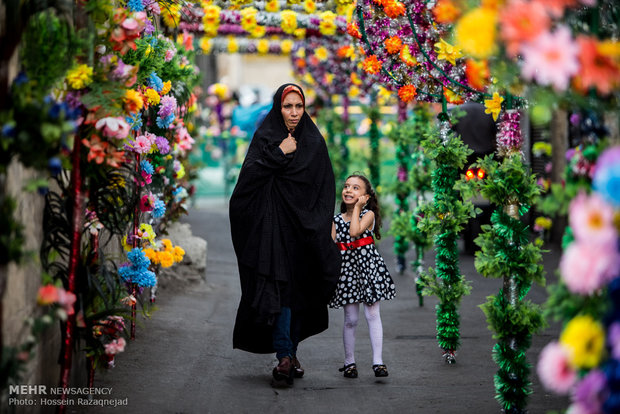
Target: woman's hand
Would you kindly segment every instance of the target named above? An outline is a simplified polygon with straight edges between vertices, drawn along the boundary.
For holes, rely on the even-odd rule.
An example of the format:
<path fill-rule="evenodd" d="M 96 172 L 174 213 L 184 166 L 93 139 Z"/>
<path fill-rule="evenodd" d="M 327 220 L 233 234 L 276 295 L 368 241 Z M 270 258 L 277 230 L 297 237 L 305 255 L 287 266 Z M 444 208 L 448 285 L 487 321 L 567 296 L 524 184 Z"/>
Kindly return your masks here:
<path fill-rule="evenodd" d="M 279 147 L 285 155 L 296 151 L 297 147 L 296 139 L 289 133 L 289 135 L 283 140 L 279 146 Z"/>

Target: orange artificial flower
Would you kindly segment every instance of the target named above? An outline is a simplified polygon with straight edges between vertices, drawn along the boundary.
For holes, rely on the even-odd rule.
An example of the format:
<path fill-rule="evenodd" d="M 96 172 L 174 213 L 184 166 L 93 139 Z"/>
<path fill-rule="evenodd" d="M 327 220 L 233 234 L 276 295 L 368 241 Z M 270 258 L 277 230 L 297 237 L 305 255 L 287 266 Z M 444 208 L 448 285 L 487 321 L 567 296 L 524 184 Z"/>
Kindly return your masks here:
<path fill-rule="evenodd" d="M 124 108 L 127 113 L 133 113 L 137 112 L 143 108 L 144 102 L 143 97 L 141 93 L 132 89 L 127 90 L 124 98 L 123 99 L 124 104 Z"/>
<path fill-rule="evenodd" d="M 501 37 L 506 43 L 506 51 L 509 56 L 516 56 L 522 44 L 531 41 L 550 27 L 551 21 L 543 5 L 538 1 L 513 0 L 502 10 L 499 17 Z"/>
<path fill-rule="evenodd" d="M 384 0 L 372 0 L 376 5 L 383 6 L 384 2 Z"/>
<path fill-rule="evenodd" d="M 398 91 L 398 95 L 401 100 L 406 103 L 408 103 L 412 101 L 415 97 L 417 93 L 416 88 L 412 85 L 403 85 Z"/>
<path fill-rule="evenodd" d="M 464 102 L 463 98 L 449 89 L 444 87 L 443 90 L 443 94 L 446 99 L 447 102 L 453 104 L 459 105 L 463 103 L 465 103 Z"/>
<path fill-rule="evenodd" d="M 389 17 L 393 19 L 405 14 L 406 9 L 403 3 L 396 0 L 384 0 L 383 4 L 385 13 Z"/>
<path fill-rule="evenodd" d="M 351 36 L 358 39 L 361 39 L 361 34 L 357 25 L 357 23 L 349 23 L 347 26 L 347 33 Z"/>
<path fill-rule="evenodd" d="M 58 302 L 59 299 L 58 290 L 55 285 L 46 285 L 40 287 L 38 292 L 37 299 L 37 303 L 40 305 L 49 305 Z"/>
<path fill-rule="evenodd" d="M 487 84 L 490 76 L 490 73 L 487 60 L 478 61 L 471 59 L 467 59 L 466 62 L 465 72 L 469 85 L 475 89 L 482 91 Z"/>
<path fill-rule="evenodd" d="M 366 58 L 365 58 L 362 64 L 363 70 L 371 74 L 377 74 L 381 70 L 382 62 L 377 59 L 376 55 L 372 55 Z"/>
<path fill-rule="evenodd" d="M 433 14 L 437 23 L 445 24 L 454 23 L 457 19 L 461 13 L 461 9 L 451 0 L 439 0 L 433 9 Z"/>
<path fill-rule="evenodd" d="M 351 58 L 354 54 L 354 50 L 352 46 L 350 45 L 340 47 L 337 51 L 337 53 L 338 57 L 343 58 Z"/>
<path fill-rule="evenodd" d="M 580 50 L 578 57 L 579 59 L 580 69 L 575 78 L 575 84 L 578 89 L 585 93 L 589 88 L 595 88 L 600 94 L 605 95 L 609 94 L 612 90 L 620 84 L 620 68 L 610 55 L 601 53 L 600 44 L 596 38 L 582 35 L 577 38 Z"/>
<path fill-rule="evenodd" d="M 384 41 L 384 44 L 388 53 L 390 54 L 394 54 L 399 53 L 402 47 L 402 43 L 401 39 L 397 36 L 392 36 Z"/>
<path fill-rule="evenodd" d="M 410 49 L 408 45 L 405 45 L 401 48 L 399 58 L 408 66 L 413 66 L 417 65 L 417 60 L 413 55 L 412 57 Z"/>

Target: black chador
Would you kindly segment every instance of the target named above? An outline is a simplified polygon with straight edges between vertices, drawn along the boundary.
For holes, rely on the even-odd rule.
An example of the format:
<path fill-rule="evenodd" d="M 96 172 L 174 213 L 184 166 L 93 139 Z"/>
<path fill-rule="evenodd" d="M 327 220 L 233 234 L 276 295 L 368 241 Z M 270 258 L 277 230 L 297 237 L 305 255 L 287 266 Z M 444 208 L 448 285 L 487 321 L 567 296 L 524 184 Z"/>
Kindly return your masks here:
<path fill-rule="evenodd" d="M 251 142 L 229 205 L 232 239 L 238 262 L 242 294 L 234 328 L 233 347 L 256 353 L 274 353 L 272 341 L 273 325 L 283 305 L 292 309 L 292 317 L 300 325 L 300 340 L 324 331 L 328 326 L 327 304 L 333 294 L 340 272 L 340 254 L 331 238 L 331 231 L 335 202 L 335 181 L 324 138 L 308 114 L 304 113 L 292 134 L 297 142 L 297 150 L 285 156 L 278 146 L 288 136 L 281 110 L 282 92 L 288 84 L 281 86 L 275 94 L 272 108 L 254 135 Z"/>

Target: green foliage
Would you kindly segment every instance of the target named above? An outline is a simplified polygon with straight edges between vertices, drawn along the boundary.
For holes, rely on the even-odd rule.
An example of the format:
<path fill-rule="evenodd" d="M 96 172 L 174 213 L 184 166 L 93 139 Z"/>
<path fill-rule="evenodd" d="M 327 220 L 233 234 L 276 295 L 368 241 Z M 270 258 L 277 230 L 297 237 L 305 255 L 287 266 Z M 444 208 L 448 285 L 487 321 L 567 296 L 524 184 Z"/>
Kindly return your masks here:
<path fill-rule="evenodd" d="M 590 315 L 597 320 L 601 320 L 611 310 L 611 305 L 606 289 L 601 290 L 587 296 L 573 294 L 568 289 L 564 283 L 560 282 L 549 286 L 547 290 L 549 295 L 548 299 L 544 306 L 544 317 L 552 319 L 556 321 L 570 320 L 576 316 L 582 314 Z"/>
<path fill-rule="evenodd" d="M 14 215 L 16 207 L 16 201 L 10 197 L 4 196 L 0 196 L 0 265 L 5 265 L 10 262 L 19 262 L 22 258 L 24 254 L 23 247 L 25 242 L 23 234 L 23 225 L 14 219 Z"/>
<path fill-rule="evenodd" d="M 504 294 L 501 292 L 497 295 L 488 296 L 486 304 L 479 305 L 487 317 L 488 328 L 494 333 L 492 338 L 502 341 L 506 341 L 513 338 L 519 343 L 534 334 L 546 327 L 546 321 L 542 315 L 542 311 L 540 306 L 529 301 L 517 301 L 516 305 L 509 303 L 505 298 Z"/>

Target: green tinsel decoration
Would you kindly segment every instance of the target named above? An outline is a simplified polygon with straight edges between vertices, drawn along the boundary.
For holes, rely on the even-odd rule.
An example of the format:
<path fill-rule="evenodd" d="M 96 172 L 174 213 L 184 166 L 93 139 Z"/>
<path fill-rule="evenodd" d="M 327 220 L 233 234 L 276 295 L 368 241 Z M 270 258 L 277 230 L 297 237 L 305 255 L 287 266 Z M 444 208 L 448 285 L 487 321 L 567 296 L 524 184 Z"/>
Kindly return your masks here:
<path fill-rule="evenodd" d="M 380 165 L 379 148 L 380 132 L 378 127 L 378 123 L 380 119 L 380 113 L 378 105 L 375 103 L 368 108 L 368 116 L 370 120 L 369 138 L 370 144 L 370 157 L 368 161 L 368 165 L 370 173 L 370 181 L 376 186 L 380 185 Z"/>
<path fill-rule="evenodd" d="M 476 253 L 475 267 L 484 277 L 504 278 L 503 287 L 497 295 L 490 296 L 487 302 L 480 306 L 487 318 L 489 328 L 497 342 L 493 350 L 493 358 L 499 367 L 494 379 L 497 399 L 505 413 L 526 413 L 527 399 L 531 393 L 530 366 L 526 359 L 526 352 L 531 344 L 532 335 L 544 328 L 546 323 L 540 306 L 524 299 L 534 282 L 544 285 L 544 270 L 542 265 L 541 242 L 530 243 L 529 229 L 519 218 L 527 211 L 540 191 L 533 175 L 529 175 L 520 155 L 517 153 L 498 162 L 487 156 L 476 164 L 487 172 L 487 179 L 463 181 L 456 187 L 464 194 L 469 196 L 479 192 L 497 206 L 491 218 L 491 225 L 482 226 L 482 232 L 475 241 L 482 249 Z"/>
<path fill-rule="evenodd" d="M 434 202 L 418 209 L 422 217 L 419 224 L 420 229 L 434 235 L 434 239 L 436 255 L 435 268 L 421 276 L 421 281 L 424 286 L 423 294 L 436 294 L 440 302 L 436 307 L 437 323 L 437 337 L 439 346 L 444 352 L 444 357 L 449 364 L 455 362 L 455 353 L 459 346 L 460 342 L 458 305 L 463 295 L 468 294 L 471 289 L 460 273 L 457 242 L 459 232 L 470 217 L 475 215 L 472 203 L 462 203 L 454 186 L 459 177 L 459 172 L 471 152 L 458 137 L 448 131 L 447 125 L 444 121 L 439 135 L 430 135 L 423 143 L 425 155 L 435 162 L 436 167 L 432 173 L 432 188 L 434 192 Z"/>

